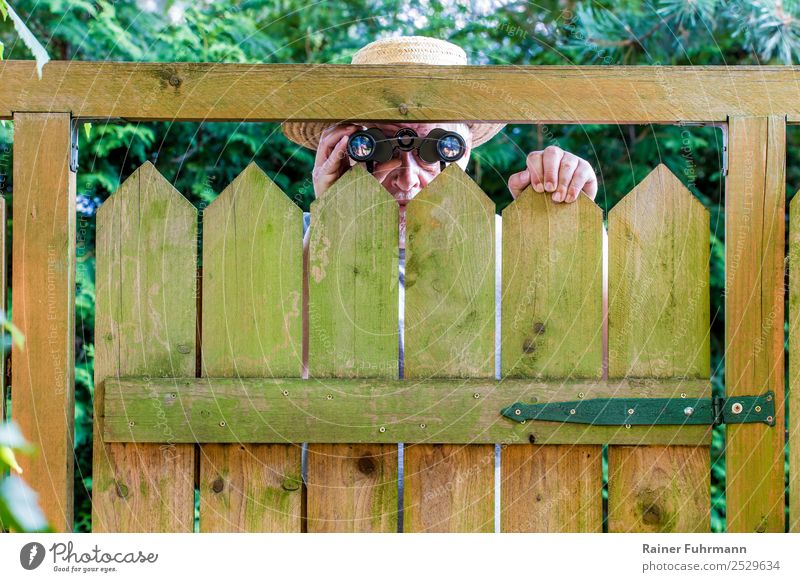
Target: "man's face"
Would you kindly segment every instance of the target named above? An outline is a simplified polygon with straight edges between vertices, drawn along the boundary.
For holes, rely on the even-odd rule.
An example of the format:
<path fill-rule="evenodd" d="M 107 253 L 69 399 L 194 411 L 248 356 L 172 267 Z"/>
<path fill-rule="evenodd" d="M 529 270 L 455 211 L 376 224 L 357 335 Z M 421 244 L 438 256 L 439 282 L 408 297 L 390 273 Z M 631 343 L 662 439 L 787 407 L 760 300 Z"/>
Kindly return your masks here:
<path fill-rule="evenodd" d="M 432 164 L 426 162 L 419 157 L 416 150 L 410 151 L 395 150 L 393 159 L 375 165 L 373 175 L 395 198 L 402 208 L 441 172 L 439 161 Z M 431 129 L 438 127 L 458 132 L 464 139 L 467 147 L 465 155 L 455 163 L 465 170 L 471 151 L 471 136 L 466 125 L 462 124 L 430 123 L 364 123 L 365 128 L 377 127 L 381 129 L 387 137 L 393 137 L 398 130 L 405 127 L 411 128 L 421 137 L 425 137 Z M 351 165 L 356 163 L 351 159 Z"/>

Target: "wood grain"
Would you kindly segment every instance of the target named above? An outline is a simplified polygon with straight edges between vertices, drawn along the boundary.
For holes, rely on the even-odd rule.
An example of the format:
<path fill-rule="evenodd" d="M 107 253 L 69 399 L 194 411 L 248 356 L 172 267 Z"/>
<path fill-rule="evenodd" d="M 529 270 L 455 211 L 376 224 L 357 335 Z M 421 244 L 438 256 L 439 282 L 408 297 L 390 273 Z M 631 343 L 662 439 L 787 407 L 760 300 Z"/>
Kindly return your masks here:
<path fill-rule="evenodd" d="M 97 297 L 95 335 L 96 340 L 92 515 L 92 532 L 192 532 L 194 523 L 194 490 L 195 456 L 194 446 L 174 443 L 165 429 L 163 445 L 132 443 L 105 443 L 103 414 L 106 379 L 127 375 L 171 377 L 195 375 L 196 355 L 196 278 L 197 214 L 195 208 L 161 176 L 151 163 L 145 161 L 100 208 L 97 215 Z M 159 417 L 162 412 L 151 407 L 150 416 Z M 182 390 L 176 383 L 174 390 L 176 401 Z"/>
<path fill-rule="evenodd" d="M 710 444 L 710 426 L 636 426 L 624 431 L 614 426 L 592 426 L 563 422 L 534 421 L 523 424 L 501 417 L 501 410 L 516 402 L 558 402 L 572 400 L 626 396 L 648 399 L 685 392 L 689 398 L 710 398 L 711 390 L 709 380 L 655 380 L 626 378 L 618 381 L 505 379 L 501 382 L 487 379 L 355 380 L 329 378 L 322 382 L 310 382 L 299 379 L 225 378 L 180 379 L 124 378 L 106 381 L 104 437 L 107 442 L 161 442 L 168 426 L 172 442 L 231 443 L 284 443 L 308 441 L 320 443 L 378 442 L 479 443 L 529 442 L 532 435 L 539 444 L 637 444 Z M 163 411 L 156 419 L 150 411 L 157 406 Z M 174 398 L 176 384 L 181 388 L 181 400 Z"/>
<path fill-rule="evenodd" d="M 301 377 L 302 212 L 253 161 L 205 210 L 203 220 L 203 281 L 202 372 L 204 376 L 251 377 Z M 301 449 L 299 443 L 292 445 L 245 444 L 222 445 L 204 444 L 200 452 L 200 531 L 205 532 L 299 532 L 301 528 Z M 247 407 L 247 415 L 258 415 L 257 411 Z"/>
<path fill-rule="evenodd" d="M 190 63 L 148 63 L 49 61 L 38 80 L 34 61 L 10 60 L 0 68 L 0 118 L 10 118 L 13 111 L 71 112 L 76 117 L 101 118 L 118 117 L 130 120 L 218 121 L 349 120 L 459 121 L 480 120 L 513 123 L 634 123 L 725 122 L 729 116 L 759 116 L 788 114 L 790 121 L 800 121 L 800 104 L 796 97 L 800 68 L 787 66 L 579 66 L 438 66 L 434 76 L 426 65 L 375 65 Z"/>
<path fill-rule="evenodd" d="M 609 377 L 644 376 L 657 378 L 682 377 L 706 379 L 710 377 L 709 214 L 702 205 L 662 163 L 609 212 Z M 614 532 L 708 532 L 710 528 L 710 447 L 609 446 L 608 529 Z"/>
<path fill-rule="evenodd" d="M 76 175 L 69 170 L 70 148 L 70 116 L 66 113 L 15 113 L 14 121 L 13 270 L 13 321 L 26 338 L 24 350 L 15 344 L 12 348 L 13 419 L 18 423 L 23 435 L 38 448 L 36 455 L 23 455 L 18 459 L 26 481 L 36 492 L 45 517 L 57 532 L 71 532 L 73 526 L 74 452 L 74 312 L 76 265 Z"/>
<path fill-rule="evenodd" d="M 584 195 L 572 204 L 557 204 L 548 196 L 529 187 L 503 213 L 502 327 L 502 378 L 601 378 L 603 349 L 602 262 L 602 210 Z M 501 462 L 501 526 L 503 531 L 578 532 L 602 532 L 602 446 L 541 446 L 526 439 L 503 447 Z M 586 432 L 592 427 L 580 426 Z"/>
<path fill-rule="evenodd" d="M 312 204 L 308 264 L 309 302 L 309 382 L 325 386 L 327 378 L 398 378 L 398 284 L 399 209 L 393 197 L 363 167 L 355 166 Z M 373 443 L 365 445 L 320 445 L 310 443 L 308 449 L 307 527 L 309 532 L 330 531 L 397 532 L 398 515 L 397 446 Z"/>
<path fill-rule="evenodd" d="M 495 291 L 494 204 L 457 164 L 451 164 L 407 204 L 407 219 L 404 370 L 407 381 L 437 377 L 467 377 L 490 378 L 494 376 Z M 494 447 L 490 445 L 441 445 L 407 444 L 405 451 L 404 531 L 490 532 L 494 530 Z M 463 388 L 453 387 L 464 396 Z"/>
<path fill-rule="evenodd" d="M 782 117 L 756 118 L 732 117 L 729 122 L 729 171 L 726 183 L 725 230 L 726 242 L 726 293 L 725 297 L 726 329 L 725 375 L 727 396 L 757 394 L 772 390 L 776 396 L 776 423 L 774 428 L 751 425 L 728 426 L 726 434 L 727 485 L 726 490 L 727 528 L 729 532 L 782 532 L 785 528 L 784 494 L 784 348 L 785 170 L 786 158 L 785 121 Z"/>
<path fill-rule="evenodd" d="M 790 205 L 789 257 L 790 261 L 789 312 L 789 388 L 788 392 L 789 404 L 789 472 L 789 507 L 790 513 L 789 532 L 800 533 L 800 201 L 800 197 L 796 193 Z"/>

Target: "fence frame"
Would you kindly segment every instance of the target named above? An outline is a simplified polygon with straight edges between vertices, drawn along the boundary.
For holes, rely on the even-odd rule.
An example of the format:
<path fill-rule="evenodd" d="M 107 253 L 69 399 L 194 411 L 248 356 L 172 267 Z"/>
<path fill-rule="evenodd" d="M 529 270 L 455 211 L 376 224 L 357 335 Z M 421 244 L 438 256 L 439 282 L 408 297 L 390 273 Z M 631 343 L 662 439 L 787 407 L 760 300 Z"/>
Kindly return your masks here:
<path fill-rule="evenodd" d="M 75 252 L 75 172 L 70 169 L 72 121 L 123 119 L 134 121 L 281 121 L 285 120 L 450 121 L 568 124 L 586 123 L 623 124 L 715 124 L 723 127 L 727 153 L 725 197 L 726 243 L 726 386 L 728 395 L 776 392 L 778 431 L 762 425 L 739 426 L 727 432 L 728 462 L 739 469 L 727 483 L 728 531 L 783 531 L 784 527 L 784 343 L 785 125 L 800 122 L 800 100 L 796 99 L 800 67 L 623 67 L 441 66 L 433 76 L 430 68 L 413 65 L 260 65 L 193 63 L 49 62 L 39 80 L 33 61 L 4 61 L 0 67 L 0 119 L 15 120 L 15 142 L 32 146 L 14 149 L 15 216 L 12 285 L 54 290 L 26 301 L 15 292 L 14 321 L 28 339 L 25 353 L 14 349 L 12 374 L 15 396 L 13 413 L 27 435 L 45 454 L 21 461 L 48 518 L 58 531 L 72 531 L 72 489 L 74 388 L 73 359 Z M 54 376 L 65 380 L 65 389 L 54 401 L 48 379 Z M 60 427 L 57 431 L 40 429 L 42 410 Z M 57 275 L 44 257 L 55 248 Z M 41 336 L 56 321 L 55 342 Z M 800 431 L 793 429 L 790 435 L 796 448 Z M 26 181 L 32 172 L 40 181 Z M 459 94 L 455 107 L 451 95 Z"/>

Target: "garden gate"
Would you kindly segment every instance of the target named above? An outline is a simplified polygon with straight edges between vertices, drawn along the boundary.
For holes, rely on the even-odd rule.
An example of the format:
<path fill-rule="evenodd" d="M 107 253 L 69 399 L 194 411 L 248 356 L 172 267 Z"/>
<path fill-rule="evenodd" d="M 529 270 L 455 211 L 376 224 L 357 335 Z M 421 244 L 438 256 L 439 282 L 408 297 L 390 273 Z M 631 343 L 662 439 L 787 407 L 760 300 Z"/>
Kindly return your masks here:
<path fill-rule="evenodd" d="M 797 397 L 784 390 L 785 124 L 800 121 L 796 90 L 799 70 L 791 67 L 441 67 L 436 76 L 415 65 L 268 65 L 51 62 L 39 81 L 32 62 L 9 61 L 0 70 L 0 119 L 14 119 L 13 315 L 28 344 L 12 352 L 13 416 L 43 453 L 22 463 L 28 480 L 40 494 L 46 515 L 61 530 L 71 530 L 74 321 L 76 121 L 94 119 L 201 121 L 363 120 L 382 121 L 485 121 L 519 123 L 702 123 L 719 125 L 726 136 L 726 399 L 711 399 L 709 351 L 709 214 L 666 167 L 658 166 L 609 212 L 608 375 L 603 374 L 602 211 L 587 198 L 561 206 L 529 189 L 504 211 L 502 239 L 496 249 L 493 203 L 461 169 L 452 164 L 408 205 L 405 313 L 405 378 L 398 379 L 398 209 L 392 197 L 366 172 L 355 167 L 313 204 L 308 273 L 309 380 L 301 378 L 303 257 L 301 211 L 256 165 L 250 164 L 202 214 L 202 271 L 198 271 L 198 212 L 147 162 L 126 180 L 98 212 L 93 531 L 193 531 L 196 487 L 200 494 L 200 531 L 397 531 L 401 505 L 404 531 L 494 531 L 494 444 L 501 444 L 501 531 L 602 531 L 602 445 L 608 444 L 608 531 L 709 531 L 710 431 L 715 420 L 726 423 L 728 531 L 784 531 L 784 407 L 791 406 L 790 528 L 800 530 L 800 455 Z M 791 205 L 790 341 L 799 342 L 800 202 Z M 495 259 L 502 267 L 501 381 L 494 380 Z M 404 493 L 398 501 L 398 442 L 404 442 Z M 799 393 L 800 350 L 794 350 L 790 378 Z M 301 482 L 301 442 L 309 442 L 307 483 Z"/>

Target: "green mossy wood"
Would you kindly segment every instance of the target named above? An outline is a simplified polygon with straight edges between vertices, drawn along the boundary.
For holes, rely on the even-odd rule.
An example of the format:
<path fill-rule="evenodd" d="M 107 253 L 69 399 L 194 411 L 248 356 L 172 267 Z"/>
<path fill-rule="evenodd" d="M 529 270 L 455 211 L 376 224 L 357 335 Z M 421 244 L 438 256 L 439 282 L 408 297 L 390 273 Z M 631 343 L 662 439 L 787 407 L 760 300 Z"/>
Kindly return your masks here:
<path fill-rule="evenodd" d="M 302 211 L 269 178 L 255 163 L 251 163 L 214 201 L 203 213 L 202 376 L 247 377 L 301 377 L 302 365 L 301 305 L 302 297 Z M 205 532 L 299 532 L 301 528 L 301 444 L 204 444 L 200 451 L 200 531 Z M 256 416 L 257 411 L 243 403 L 245 415 Z"/>
<path fill-rule="evenodd" d="M 601 378 L 603 341 L 602 270 L 602 210 L 584 195 L 573 204 L 557 204 L 547 195 L 528 188 L 503 212 L 502 315 L 502 378 Z M 531 440 L 504 442 L 501 464 L 501 527 L 504 532 L 537 531 L 598 532 L 602 527 L 602 446 L 578 445 L 589 432 L 585 426 L 574 434 L 572 443 L 557 447 L 541 446 L 546 441 L 538 434 L 531 445 Z M 554 400 L 568 400 L 565 392 L 554 394 Z M 578 392 L 588 399 L 587 391 Z"/>
<path fill-rule="evenodd" d="M 659 165 L 609 212 L 609 377 L 696 378 L 710 378 L 709 311 L 709 215 L 705 208 L 664 165 Z M 654 446 L 609 446 L 609 532 L 710 532 L 710 452 L 707 446 L 672 447 Z M 668 397 L 681 397 L 679 390 Z"/>
<path fill-rule="evenodd" d="M 192 444 L 172 444 L 167 433 L 161 440 L 166 444 L 103 443 L 105 380 L 127 375 L 158 377 L 194 377 L 196 364 L 196 279 L 197 213 L 194 207 L 162 177 L 151 163 L 145 161 L 101 207 L 97 216 L 97 299 L 95 381 L 95 422 L 93 458 L 93 505 L 92 528 L 94 532 L 192 532 L 194 523 L 194 496 L 195 450 Z M 156 419 L 160 412 L 151 406 L 149 416 Z"/>
<path fill-rule="evenodd" d="M 404 373 L 408 381 L 437 377 L 494 378 L 495 300 L 495 205 L 459 166 L 451 164 L 407 205 L 407 222 Z M 405 531 L 494 532 L 494 449 L 492 445 L 410 444 L 405 448 Z M 454 385 L 454 397 L 470 396 Z M 435 404 L 446 407 L 446 399 Z"/>
<path fill-rule="evenodd" d="M 399 277 L 398 272 L 399 214 L 396 200 L 361 166 L 355 166 L 312 204 L 308 267 L 309 299 L 309 384 L 324 386 L 328 377 L 397 379 L 398 375 L 398 348 Z M 368 444 L 309 444 L 307 516 L 308 531 L 396 531 L 398 519 L 397 445 Z M 309 419 L 308 412 L 297 409 L 303 420 Z"/>

